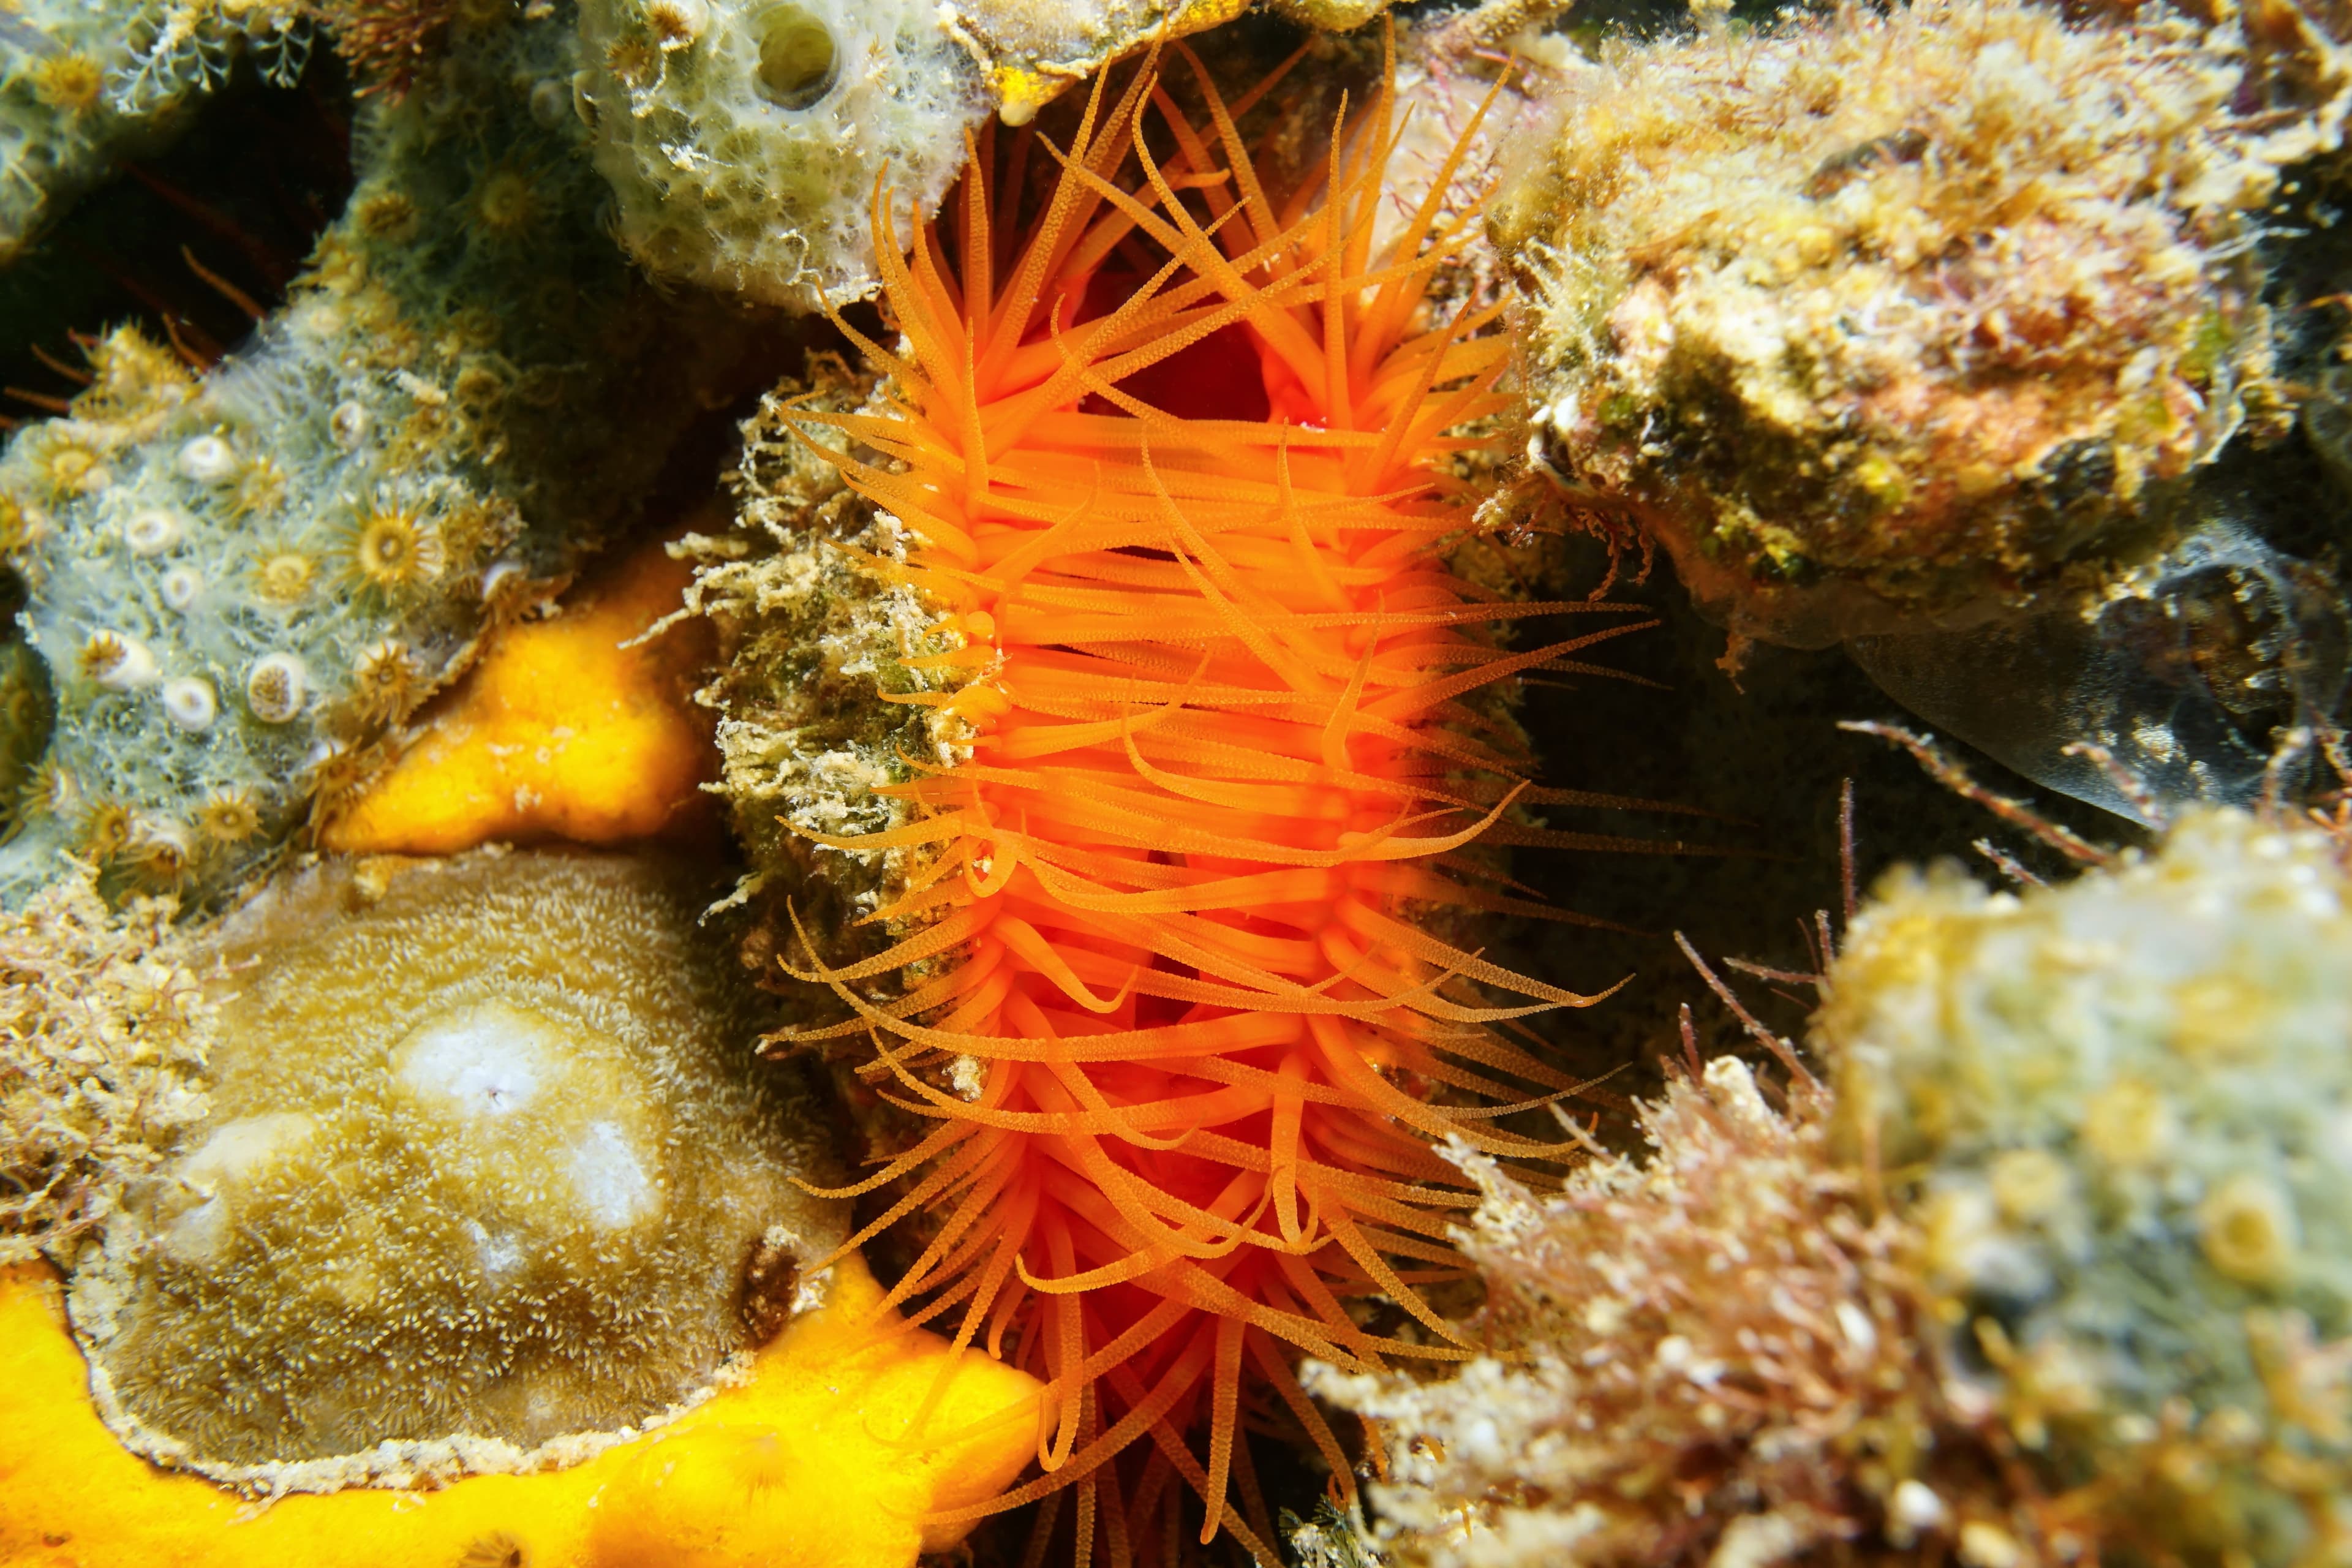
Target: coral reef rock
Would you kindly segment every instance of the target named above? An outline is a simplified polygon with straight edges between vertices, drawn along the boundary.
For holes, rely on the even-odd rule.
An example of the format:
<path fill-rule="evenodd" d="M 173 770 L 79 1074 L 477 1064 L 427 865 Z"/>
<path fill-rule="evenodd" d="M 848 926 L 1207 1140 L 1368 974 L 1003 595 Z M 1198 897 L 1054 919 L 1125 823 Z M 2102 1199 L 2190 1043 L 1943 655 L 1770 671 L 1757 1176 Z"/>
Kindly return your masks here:
<path fill-rule="evenodd" d="M 1935 3 L 1883 12 L 1853 5 L 1751 33 L 1710 25 L 1694 37 L 1605 47 L 1597 64 L 1565 64 L 1549 143 L 1499 203 L 1493 226 L 1528 285 L 1538 456 L 1571 488 L 1643 519 L 1710 614 L 1742 634 L 1806 647 L 1906 624 L 1974 619 L 2161 550 L 2148 503 L 2243 427 L 2284 428 L 2258 241 L 2285 183 L 2281 162 L 2313 152 L 2308 135 L 2273 144 L 2234 106 L 2249 70 L 2239 34 L 2149 5 L 2123 16 L 2076 17 L 2022 0 Z"/>
<path fill-rule="evenodd" d="M 840 306 L 877 290 L 872 217 L 878 183 L 899 235 L 933 212 L 966 158 L 967 136 L 993 112 L 1009 125 L 1027 124 L 1044 105 L 1123 54 L 1227 22 L 1246 9 L 1246 0 L 981 0 L 936 5 L 919 0 L 582 0 L 579 23 L 588 66 L 578 82 L 580 112 L 594 125 L 595 158 L 616 196 L 620 241 L 650 271 L 751 300 L 801 310 Z M 1276 9 L 1305 26 L 1353 29 L 1383 10 L 1388 0 L 1277 0 Z"/>
<path fill-rule="evenodd" d="M 578 1459 L 694 1400 L 792 1314 L 799 1270 L 828 1253 L 843 1235 L 837 1206 L 793 1188 L 793 1173 L 824 1171 L 820 1140 L 790 1073 L 754 1069 L 750 1046 L 759 1026 L 725 952 L 697 938 L 692 893 L 647 863 L 591 855 L 484 852 L 443 862 L 331 863 L 275 886 L 205 939 L 223 995 L 210 1070 L 211 1111 L 78 1258 L 69 1297 L 102 1415 L 134 1450 L 260 1491 L 308 1490 Z"/>
<path fill-rule="evenodd" d="M 956 26 L 989 63 L 1001 118 L 1010 124 L 1026 124 L 1044 104 L 1110 61 L 1160 37 L 1180 37 L 1228 20 L 1244 10 L 1247 0 L 966 0 L 955 8 Z M 1349 27 L 1381 9 L 1387 0 L 1285 0 L 1284 12 L 1309 25 Z M 1329 20 L 1316 12 L 1334 13 Z"/>
<path fill-rule="evenodd" d="M 1484 1195 L 1462 1244 L 1488 1280 L 1489 1304 L 1468 1329 L 1491 1352 L 1444 1381 L 1311 1372 L 1311 1387 L 1389 1426 L 1389 1478 L 1372 1487 L 1375 1542 L 1398 1563 L 1433 1568 L 1768 1563 L 1831 1552 L 1873 1563 L 1946 1559 L 1981 1568 L 2116 1561 L 2280 1568 L 2323 1560 L 2352 1530 L 2352 879 L 2343 832 L 2215 810 L 2186 819 L 2156 852 L 2023 894 L 1990 893 L 1950 868 L 1892 875 L 1863 910 L 1829 974 L 1810 1043 L 1833 1068 L 1832 1088 L 1798 1084 L 1776 1110 L 1740 1061 L 1720 1058 L 1642 1110 L 1646 1160 L 1600 1152 L 1551 1195 L 1530 1194 L 1461 1148 Z"/>
<path fill-rule="evenodd" d="M 2339 837 L 2229 810 L 2190 816 L 2154 855 L 2051 889 L 1995 895 L 1951 871 L 1896 877 L 1863 913 L 1832 973 L 1814 1037 L 1836 1067 L 1846 1144 L 1906 1174 L 1927 1277 L 1958 1307 L 1952 1356 L 1958 1383 L 2046 1458 L 2057 1484 L 2091 1488 L 2119 1545 L 2179 1551 L 2190 1561 L 2291 1563 L 2352 1528 L 2342 1506 L 2352 1482 L 2352 883 Z"/>
<path fill-rule="evenodd" d="M 694 307 L 667 303 L 632 272 L 602 227 L 603 186 L 586 162 L 569 93 L 577 44 L 560 23 L 499 20 L 457 36 L 466 47 L 429 68 L 404 99 L 372 98 L 354 132 L 360 178 L 347 211 L 321 239 L 311 268 L 249 348 L 200 376 L 126 329 L 104 340 L 71 414 L 25 429 L 0 459 L 0 540 L 31 592 L 25 621 L 55 693 L 54 733 L 21 798 L 22 830 L 0 853 L 0 894 L 17 900 L 59 871 L 58 849 L 79 851 L 117 884 L 215 891 L 253 869 L 299 825 L 313 795 L 331 795 L 374 770 L 376 742 L 465 661 L 491 616 L 526 603 L 533 577 L 564 569 L 641 495 L 696 405 L 690 390 L 713 356 Z"/>
<path fill-rule="evenodd" d="M 12 6 L 0 27 L 0 263 L 11 259 L 77 196 L 111 173 L 119 161 L 153 151 L 181 128 L 191 102 L 223 82 L 238 57 L 250 55 L 268 80 L 285 86 L 299 76 L 313 39 L 310 9 L 301 0 L 34 0 L 33 5 Z"/>

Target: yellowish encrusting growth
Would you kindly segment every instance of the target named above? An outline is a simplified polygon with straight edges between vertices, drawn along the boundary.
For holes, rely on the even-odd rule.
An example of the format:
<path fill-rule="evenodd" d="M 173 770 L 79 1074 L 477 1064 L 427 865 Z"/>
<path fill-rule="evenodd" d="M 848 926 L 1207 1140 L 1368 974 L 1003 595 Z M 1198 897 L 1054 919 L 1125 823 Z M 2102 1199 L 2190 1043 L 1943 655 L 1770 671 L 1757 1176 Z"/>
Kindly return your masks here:
<path fill-rule="evenodd" d="M 2215 811 L 2185 821 L 2156 855 L 2053 889 L 1995 895 L 1952 872 L 1897 878 L 1866 909 L 1832 973 L 1815 1037 L 1837 1068 L 1845 1143 L 1904 1176 L 1923 1242 L 1918 1267 L 1955 1303 L 1961 1377 L 2063 1480 L 2108 1492 L 2112 1530 L 2207 1542 L 2261 1563 L 2294 1562 L 2352 1532 L 2352 902 L 2342 842 L 2312 828 Z"/>
<path fill-rule="evenodd" d="M 723 952 L 697 932 L 699 891 L 653 863 L 600 855 L 483 853 L 440 862 L 335 862 L 288 879 L 206 934 L 201 958 L 220 996 L 207 1120 L 184 1131 L 168 1163 L 131 1186 L 102 1233 L 74 1258 L 69 1299 L 101 1415 L 137 1452 L 266 1494 L 572 1463 L 696 1403 L 806 1300 L 798 1275 L 839 1242 L 843 1215 L 792 1184 L 829 1167 L 798 1076 L 751 1061 L 760 1019 Z"/>
<path fill-rule="evenodd" d="M 578 843 L 614 844 L 652 837 L 698 821 L 698 788 L 713 759 L 708 728 L 688 700 L 691 684 L 709 654 L 708 628 L 694 621 L 648 633 L 677 603 L 690 569 L 668 559 L 657 544 L 635 552 L 606 582 L 552 617 L 502 627 L 477 664 L 423 721 L 423 733 L 386 774 L 370 784 L 321 832 L 325 847 L 347 853 L 449 854 L 488 842 L 560 838 Z"/>
<path fill-rule="evenodd" d="M 1608 46 L 1597 64 L 1570 63 L 1558 90 L 1558 126 L 1493 220 L 1528 284 L 1538 453 L 1570 486 L 1640 514 L 1712 613 L 1748 635 L 1813 647 L 1909 617 L 1975 615 L 2145 556 L 2167 489 L 2242 426 L 2284 427 L 2256 245 L 2283 185 L 2282 163 L 2341 140 L 2340 93 L 2283 142 L 2273 116 L 2241 114 L 2249 59 L 2232 22 L 2208 25 L 2158 5 L 2079 14 L 2023 0 L 1937 1 L 1887 10 L 1849 5 L 1756 34 L 1716 25 L 1685 40 Z"/>
<path fill-rule="evenodd" d="M 172 929 L 175 906 L 168 900 L 132 899 L 118 912 L 108 908 L 84 873 L 54 883 L 16 913 L 0 916 L 0 1265 L 28 1260 L 41 1248 L 69 1249 L 82 1234 L 107 1222 L 127 1181 L 148 1175 L 163 1159 L 176 1132 L 205 1115 L 204 1067 L 215 1029 L 215 1013 L 190 966 L 186 944 Z"/>
<path fill-rule="evenodd" d="M 876 1311 L 882 1291 L 854 1255 L 824 1277 L 822 1300 L 751 1360 L 746 1376 L 641 1443 L 610 1450 L 572 1468 L 534 1474 L 473 1476 L 431 1490 L 287 1497 L 260 1510 L 199 1478 L 161 1470 L 121 1449 L 89 1407 L 82 1363 L 66 1332 L 54 1283 L 30 1268 L 0 1274 L 0 1563 L 9 1568 L 95 1568 L 169 1563 L 180 1568 L 914 1568 L 919 1552 L 950 1550 L 961 1530 L 924 1526 L 925 1516 L 981 1500 L 1003 1487 L 1033 1452 L 1034 1380 L 999 1363 L 966 1356 L 919 1433 L 910 1426 L 950 1353 L 945 1341 Z"/>

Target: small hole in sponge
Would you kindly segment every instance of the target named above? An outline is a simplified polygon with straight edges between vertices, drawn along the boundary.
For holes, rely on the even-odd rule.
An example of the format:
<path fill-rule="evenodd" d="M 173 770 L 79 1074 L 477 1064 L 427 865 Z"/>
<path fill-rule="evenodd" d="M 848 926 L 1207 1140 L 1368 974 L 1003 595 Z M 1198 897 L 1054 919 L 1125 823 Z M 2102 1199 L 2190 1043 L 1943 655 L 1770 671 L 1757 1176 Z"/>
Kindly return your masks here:
<path fill-rule="evenodd" d="M 833 34 L 823 19 L 800 5 L 787 3 L 770 9 L 761 20 L 758 83 L 763 94 L 783 108 L 800 110 L 813 106 L 828 93 L 836 80 L 839 54 Z"/>

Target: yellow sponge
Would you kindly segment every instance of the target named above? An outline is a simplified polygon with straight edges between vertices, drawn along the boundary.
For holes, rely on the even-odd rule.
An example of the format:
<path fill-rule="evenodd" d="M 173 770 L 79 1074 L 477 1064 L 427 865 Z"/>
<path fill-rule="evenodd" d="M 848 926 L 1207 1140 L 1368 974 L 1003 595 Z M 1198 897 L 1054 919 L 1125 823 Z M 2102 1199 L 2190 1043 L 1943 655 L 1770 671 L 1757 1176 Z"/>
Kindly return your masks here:
<path fill-rule="evenodd" d="M 593 845 L 643 839 L 683 823 L 699 804 L 698 786 L 716 763 L 708 730 L 688 701 L 695 673 L 708 654 L 707 629 L 700 621 L 681 625 L 642 645 L 626 646 L 677 605 L 691 571 L 654 546 L 633 558 L 609 587 L 555 618 L 509 626 L 427 720 L 427 734 L 327 826 L 321 840 L 329 849 L 355 853 L 450 854 L 493 840 L 564 839 Z"/>
<path fill-rule="evenodd" d="M 947 1342 L 876 1311 L 881 1290 L 855 1254 L 833 1267 L 824 1304 L 797 1319 L 756 1356 L 749 1384 L 725 1391 L 655 1434 L 572 1468 L 532 1475 L 479 1475 L 428 1493 L 359 1489 L 253 1506 L 202 1479 L 153 1468 L 119 1447 L 90 1407 L 85 1366 L 64 1326 L 59 1289 L 46 1268 L 0 1270 L 0 1564 L 9 1568 L 912 1568 L 919 1552 L 951 1547 L 964 1529 L 925 1526 L 924 1517 L 985 1500 L 1006 1487 L 1034 1452 L 1035 1379 L 973 1352 L 963 1355 L 919 1434 L 908 1430 L 950 1360 Z"/>

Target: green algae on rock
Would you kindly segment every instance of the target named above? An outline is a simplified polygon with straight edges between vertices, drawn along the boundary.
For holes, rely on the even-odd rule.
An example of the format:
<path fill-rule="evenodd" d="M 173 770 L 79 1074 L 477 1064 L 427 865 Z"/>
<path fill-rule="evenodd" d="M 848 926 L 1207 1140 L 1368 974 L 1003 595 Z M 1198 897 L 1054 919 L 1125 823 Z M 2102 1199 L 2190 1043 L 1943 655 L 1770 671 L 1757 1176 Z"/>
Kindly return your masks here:
<path fill-rule="evenodd" d="M 1538 455 L 1572 486 L 1639 512 L 1710 614 L 1742 634 L 1807 647 L 1924 618 L 1977 618 L 2147 551 L 2147 501 L 2243 427 L 2284 428 L 2258 244 L 2287 158 L 2313 151 L 2309 136 L 2275 146 L 2232 107 L 2247 76 L 2236 33 L 2149 5 L 2126 17 L 2078 16 L 2018 0 L 1968 6 L 1938 2 L 1885 12 L 1852 5 L 1752 34 L 1715 26 L 1688 39 L 1604 47 L 1599 64 L 1570 68 L 1556 95 L 1559 125 L 1529 170 L 1498 204 L 1494 228 L 1528 282 Z M 2340 138 L 2341 107 L 2333 99 L 2313 134 Z"/>
<path fill-rule="evenodd" d="M 698 938 L 695 892 L 656 864 L 612 856 L 479 852 L 447 861 L 331 863 L 289 878 L 205 935 L 202 956 L 219 1002 L 208 1118 L 183 1134 L 168 1164 L 132 1184 L 120 1212 L 77 1259 L 68 1297 L 101 1414 L 134 1450 L 260 1493 L 312 1490 L 565 1462 L 599 1450 L 699 1398 L 794 1310 L 802 1273 L 845 1235 L 839 1206 L 796 1189 L 793 1175 L 826 1176 L 828 1159 L 794 1073 L 753 1063 L 758 1015 L 726 954 Z"/>
<path fill-rule="evenodd" d="M 250 347 L 200 376 L 126 329 L 92 352 L 93 384 L 63 416 L 26 427 L 0 459 L 0 530 L 31 595 L 25 623 L 55 691 L 55 730 L 22 797 L 21 831 L 0 853 L 0 895 L 18 900 L 58 872 L 60 849 L 95 860 L 110 883 L 215 894 L 263 864 L 303 821 L 308 802 L 367 774 L 383 735 L 468 659 L 479 632 L 626 517 L 698 406 L 692 392 L 720 353 L 704 308 L 665 300 L 634 274 L 602 227 L 604 196 L 569 98 L 577 45 L 568 26 L 555 19 L 461 25 L 452 54 L 425 68 L 406 98 L 368 100 L 356 132 L 360 177 L 347 211 L 321 239 L 309 271 Z"/>
<path fill-rule="evenodd" d="M 2142 1528 L 2197 1560 L 2288 1563 L 2352 1528 L 2352 1413 L 2343 1372 L 2352 1347 L 2352 888 L 2343 841 L 2309 826 L 2214 811 L 2182 821 L 2156 853 L 2058 887 L 1997 895 L 1952 872 L 1898 876 L 1865 908 L 1831 975 L 1814 1036 L 1837 1072 L 1845 1142 L 1901 1173 L 1924 1240 L 1919 1266 L 1961 1310 L 1953 1353 L 1964 1382 L 2069 1484 L 2098 1487 L 2120 1544 Z"/>

